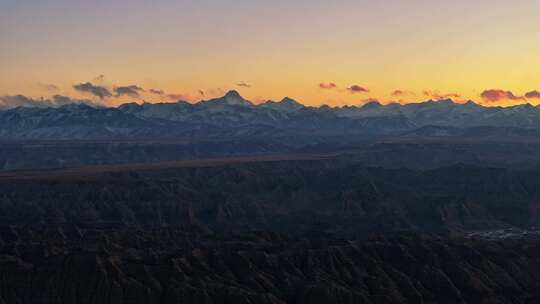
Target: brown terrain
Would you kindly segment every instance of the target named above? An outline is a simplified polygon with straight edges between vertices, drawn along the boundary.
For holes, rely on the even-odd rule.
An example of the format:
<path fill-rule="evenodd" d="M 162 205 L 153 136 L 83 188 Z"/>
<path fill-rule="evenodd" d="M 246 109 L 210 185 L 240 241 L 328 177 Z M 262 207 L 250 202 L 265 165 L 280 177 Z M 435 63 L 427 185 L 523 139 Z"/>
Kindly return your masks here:
<path fill-rule="evenodd" d="M 482 238 L 465 238 L 470 232 L 512 228 L 526 229 L 539 225 L 540 197 L 540 171 L 476 166 L 463 164 L 424 170 L 367 166 L 353 157 L 332 157 L 328 154 L 294 154 L 141 164 L 89 166 L 65 169 L 3 172 L 0 176 L 0 303 L 384 303 L 540 303 L 540 261 L 538 240 L 526 239 L 487 240 Z"/>

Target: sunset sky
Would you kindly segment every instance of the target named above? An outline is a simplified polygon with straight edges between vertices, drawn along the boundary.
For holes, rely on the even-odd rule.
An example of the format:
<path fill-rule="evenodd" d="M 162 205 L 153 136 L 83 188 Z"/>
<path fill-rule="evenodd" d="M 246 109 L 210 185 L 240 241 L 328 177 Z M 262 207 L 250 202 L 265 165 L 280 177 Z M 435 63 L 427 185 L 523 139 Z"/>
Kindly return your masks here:
<path fill-rule="evenodd" d="M 540 0 L 504 0 L 370 0 L 276 0 L 270 1 L 248 0 L 145 0 L 92 1 L 72 0 L 0 0 L 0 95 L 22 94 L 36 98 L 58 94 L 81 98 L 100 99 L 111 105 L 126 101 L 181 99 L 195 100 L 214 97 L 234 88 L 250 100 L 259 101 L 289 96 L 309 105 L 359 105 L 370 99 L 405 102 L 452 97 L 457 100 L 471 99 L 484 104 L 505 105 L 528 102 L 540 104 Z M 91 88 L 105 88 L 111 95 L 97 96 Z"/>

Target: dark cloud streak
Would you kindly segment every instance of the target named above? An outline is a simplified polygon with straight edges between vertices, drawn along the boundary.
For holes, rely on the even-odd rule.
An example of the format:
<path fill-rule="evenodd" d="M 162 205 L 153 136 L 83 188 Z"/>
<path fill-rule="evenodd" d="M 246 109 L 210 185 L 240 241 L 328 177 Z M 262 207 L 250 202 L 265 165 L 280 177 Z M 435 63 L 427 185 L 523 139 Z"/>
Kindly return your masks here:
<path fill-rule="evenodd" d="M 240 87 L 251 88 L 253 86 L 245 82 L 240 82 L 236 84 L 239 88 Z"/>
<path fill-rule="evenodd" d="M 166 93 L 162 90 L 158 89 L 150 89 L 149 92 L 156 95 L 163 95 Z"/>
<path fill-rule="evenodd" d="M 540 92 L 536 90 L 529 92 L 525 94 L 525 97 L 529 99 L 533 99 L 540 98 Z"/>
<path fill-rule="evenodd" d="M 42 89 L 49 91 L 55 91 L 59 90 L 59 87 L 53 84 L 38 83 L 38 86 Z"/>
<path fill-rule="evenodd" d="M 8 95 L 6 96 L 0 96 L 0 109 L 9 109 L 19 107 L 35 107 L 39 108 L 54 107 L 58 107 L 67 105 L 72 104 L 84 104 L 95 107 L 102 105 L 86 99 L 73 99 L 73 98 L 61 95 L 55 95 L 47 99 L 43 98 L 35 99 L 22 95 L 14 95 L 10 96 Z"/>
<path fill-rule="evenodd" d="M 141 97 L 140 96 L 139 92 L 144 92 L 144 89 L 136 85 L 130 85 L 128 86 L 123 86 L 115 87 L 114 90 L 115 94 L 116 92 L 116 97 L 118 97 L 126 95 L 135 98 Z"/>
<path fill-rule="evenodd" d="M 457 99 L 462 98 L 462 95 L 461 94 L 453 93 L 440 93 L 437 91 L 431 91 L 427 90 L 423 92 L 424 95 L 428 97 L 436 100 L 453 99 Z"/>
<path fill-rule="evenodd" d="M 369 91 L 369 90 L 361 86 L 357 85 L 353 85 L 346 89 L 348 90 L 352 93 L 368 93 Z"/>
<path fill-rule="evenodd" d="M 101 75 L 96 76 L 93 80 L 93 81 L 101 83 L 104 81 L 105 77 L 102 73 Z"/>
<path fill-rule="evenodd" d="M 89 82 L 85 82 L 87 83 L 82 83 L 74 85 L 73 86 L 74 89 L 80 92 L 84 93 L 88 93 L 93 95 L 101 99 L 107 98 L 113 96 L 111 92 L 106 88 L 102 86 L 94 85 Z"/>
<path fill-rule="evenodd" d="M 395 89 L 397 90 L 392 91 L 391 96 L 396 97 L 406 96 L 411 95 L 417 95 L 412 91 L 405 90 L 399 89 Z"/>
<path fill-rule="evenodd" d="M 324 89 L 333 89 L 337 88 L 337 85 L 335 83 L 331 82 L 327 83 L 321 83 L 319 84 L 319 88 Z"/>
<path fill-rule="evenodd" d="M 168 94 L 165 96 L 169 99 L 178 101 L 181 100 L 191 100 L 191 97 L 189 95 L 181 94 L 177 94 L 171 93 L 173 94 Z"/>

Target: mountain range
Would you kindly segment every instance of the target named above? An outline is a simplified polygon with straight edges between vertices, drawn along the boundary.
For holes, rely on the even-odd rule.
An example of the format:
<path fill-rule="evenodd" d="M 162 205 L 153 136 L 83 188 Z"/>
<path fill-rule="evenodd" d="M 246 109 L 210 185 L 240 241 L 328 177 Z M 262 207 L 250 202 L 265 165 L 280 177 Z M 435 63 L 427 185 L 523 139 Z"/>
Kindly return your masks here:
<path fill-rule="evenodd" d="M 255 105 L 233 90 L 220 98 L 194 103 L 184 102 L 149 104 L 126 103 L 117 107 L 104 107 L 86 102 L 0 109 L 0 304 L 17 303 L 339 303 L 540 303 L 540 187 L 540 108 L 527 105 L 504 108 L 443 100 L 403 105 L 372 102 L 358 107 L 309 107 L 289 98 Z"/>
<path fill-rule="evenodd" d="M 480 130 L 485 133 L 487 128 L 496 134 L 524 136 L 535 136 L 540 128 L 540 108 L 527 104 L 510 107 L 486 107 L 473 102 L 457 103 L 452 100 L 431 100 L 419 103 L 383 105 L 375 101 L 361 106 L 332 107 L 328 106 L 315 107 L 307 106 L 287 97 L 278 102 L 269 101 L 256 105 L 245 99 L 237 91 L 230 91 L 222 97 L 193 103 L 182 101 L 171 103 L 126 103 L 116 107 L 102 107 L 83 103 L 41 107 L 22 107 L 0 110 L 0 139 L 7 140 L 50 139 L 183 139 L 272 138 L 331 138 L 345 136 L 367 137 L 378 136 L 459 136 Z"/>

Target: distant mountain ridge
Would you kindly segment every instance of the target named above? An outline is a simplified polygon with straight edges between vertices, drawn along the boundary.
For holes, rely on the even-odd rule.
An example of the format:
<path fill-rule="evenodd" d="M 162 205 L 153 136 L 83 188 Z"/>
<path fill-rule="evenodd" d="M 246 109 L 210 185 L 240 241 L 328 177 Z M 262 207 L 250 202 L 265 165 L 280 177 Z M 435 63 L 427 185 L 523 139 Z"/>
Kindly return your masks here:
<path fill-rule="evenodd" d="M 254 137 L 260 138 L 292 137 L 327 138 L 339 136 L 379 136 L 407 134 L 428 126 L 463 129 L 481 127 L 505 128 L 504 136 L 517 132 L 508 132 L 508 128 L 516 128 L 540 130 L 540 108 L 529 104 L 510 107 L 486 107 L 470 101 L 462 104 L 449 99 L 436 101 L 432 100 L 420 103 L 400 104 L 395 103 L 384 105 L 374 101 L 361 106 L 319 107 L 306 106 L 288 97 L 278 102 L 269 101 L 256 105 L 245 99 L 236 91 L 230 91 L 222 97 L 193 103 L 182 101 L 171 103 L 128 103 L 115 107 L 102 107 L 85 104 L 70 104 L 53 107 L 21 107 L 0 111 L 0 139 L 96 139 L 133 138 L 220 139 Z M 463 132 L 443 132 L 439 130 L 436 136 L 458 135 Z M 537 133 L 529 132 L 531 136 Z"/>

